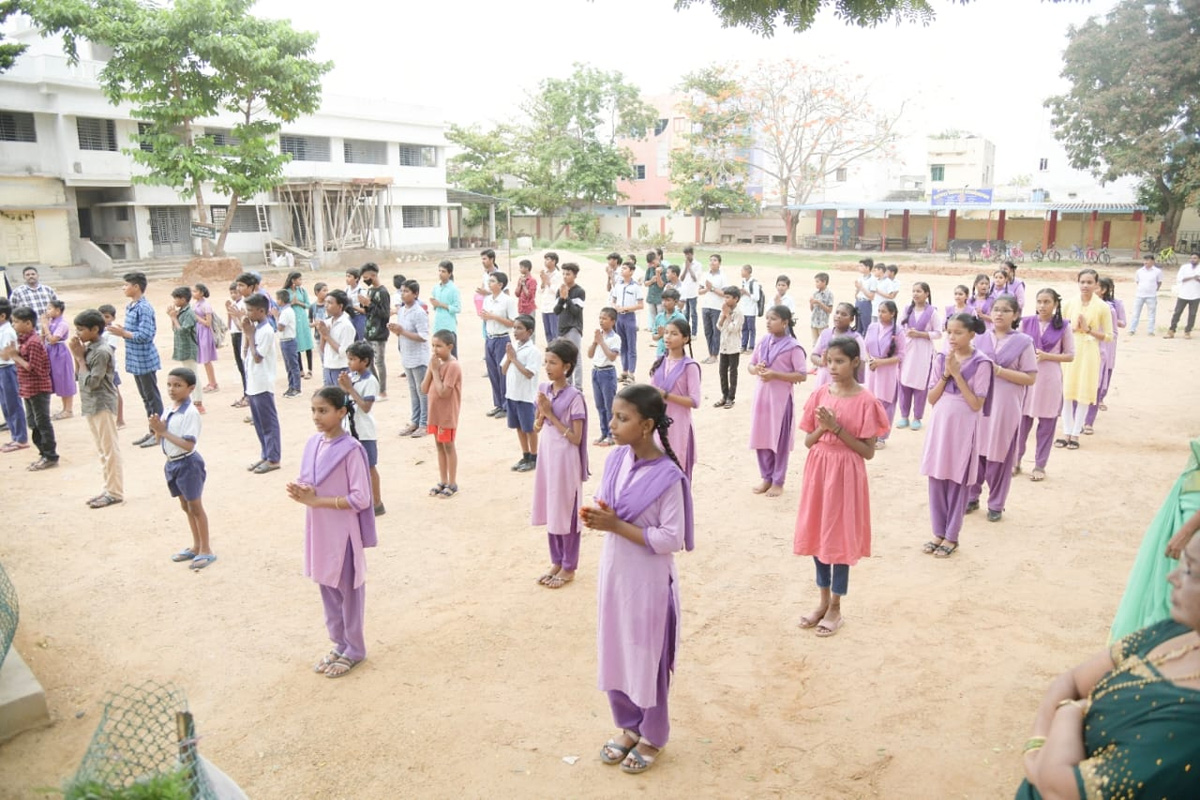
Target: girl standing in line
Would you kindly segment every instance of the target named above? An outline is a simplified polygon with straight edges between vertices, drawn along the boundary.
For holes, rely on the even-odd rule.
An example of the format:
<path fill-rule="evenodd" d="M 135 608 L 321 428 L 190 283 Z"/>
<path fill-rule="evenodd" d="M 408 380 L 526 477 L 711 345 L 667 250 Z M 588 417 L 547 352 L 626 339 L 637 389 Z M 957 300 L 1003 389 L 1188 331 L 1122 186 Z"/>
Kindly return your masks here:
<path fill-rule="evenodd" d="M 985 330 L 989 330 L 991 326 L 991 308 L 993 300 L 991 293 L 991 281 L 985 273 L 978 273 L 973 284 L 973 294 L 968 303 L 969 310 L 985 324 Z"/>
<path fill-rule="evenodd" d="M 830 342 L 827 359 L 833 382 L 817 388 L 807 400 L 798 427 L 806 433 L 805 445 L 811 450 L 806 460 L 794 540 L 794 554 L 812 556 L 816 569 L 816 582 L 821 596 L 817 609 L 800 620 L 800 628 L 815 628 L 818 637 L 833 636 L 844 623 L 840 610 L 841 598 L 847 595 L 849 568 L 871 552 L 871 522 L 868 481 L 864 461 L 872 458 L 879 437 L 887 434 L 889 423 L 882 403 L 856 380 L 861 355 L 856 341 L 849 337 L 839 337 Z"/>
<path fill-rule="evenodd" d="M 973 311 L 970 305 L 970 291 L 966 285 L 959 285 L 955 287 L 953 294 L 954 302 L 950 305 L 946 306 L 943 326 L 943 330 L 948 326 L 949 322 L 954 316 L 965 313 L 972 315 Z"/>
<path fill-rule="evenodd" d="M 461 365 L 453 354 L 456 344 L 456 337 L 453 332 L 443 329 L 434 333 L 431 343 L 431 360 L 419 390 L 429 397 L 428 405 L 427 432 L 435 436 L 440 480 L 429 492 L 430 497 L 452 498 L 458 491 L 456 480 L 457 469 L 456 434 L 461 406 L 462 378 Z"/>
<path fill-rule="evenodd" d="M 904 337 L 905 356 L 900 368 L 899 405 L 900 420 L 895 427 L 901 429 L 910 427 L 909 416 L 911 410 L 912 416 L 911 430 L 918 431 L 922 428 L 929 383 L 929 378 L 936 349 L 934 341 L 941 338 L 943 327 L 941 316 L 933 303 L 929 285 L 924 282 L 916 282 L 913 289 L 912 301 L 904 312 L 901 323 Z M 964 288 L 963 299 L 965 304 L 966 292 Z"/>
<path fill-rule="evenodd" d="M 1111 339 L 1100 344 L 1102 367 L 1096 402 L 1089 405 L 1083 432 L 1086 436 L 1094 433 L 1094 425 L 1098 411 L 1106 411 L 1107 407 L 1104 402 L 1111 385 L 1111 381 L 1115 365 L 1120 329 L 1126 327 L 1126 315 L 1123 303 L 1115 297 L 1115 285 L 1112 279 L 1103 276 L 1099 281 L 1099 294 L 1111 309 L 1110 328 L 1112 335 Z"/>
<path fill-rule="evenodd" d="M 1029 478 L 1036 483 L 1044 480 L 1055 428 L 1062 409 L 1063 378 L 1061 365 L 1074 359 L 1074 338 L 1070 328 L 1063 320 L 1061 298 L 1055 290 L 1047 288 L 1039 291 L 1036 297 L 1037 316 L 1024 318 L 1021 323 L 1021 331 L 1032 338 L 1038 371 L 1035 383 L 1027 389 L 1023 406 L 1017 460 L 1013 470 L 1014 476 L 1021 472 L 1020 463 L 1024 456 L 1028 437 L 1037 419 L 1035 467 Z"/>
<path fill-rule="evenodd" d="M 906 357 L 905 338 L 900 334 L 897 323 L 898 309 L 894 301 L 886 300 L 879 305 L 879 321 L 870 325 L 865 338 L 867 366 L 865 388 L 883 405 L 889 429 L 893 420 L 898 398 L 902 363 Z M 878 435 L 876 449 L 885 448 L 888 430 Z"/>
<path fill-rule="evenodd" d="M 701 397 L 701 367 L 691 356 L 691 330 L 687 322 L 681 319 L 674 319 L 665 325 L 663 340 L 666 345 L 666 353 L 654 362 L 650 372 L 651 385 L 658 389 L 667 405 L 667 414 L 671 421 L 669 431 L 670 445 L 690 482 L 696 459 L 696 449 L 694 427 L 692 420 L 693 409 L 698 408 Z"/>
<path fill-rule="evenodd" d="M 753 488 L 754 493 L 774 497 L 782 495 L 790 452 L 794 445 L 794 411 L 793 386 L 806 380 L 806 353 L 789 331 L 793 323 L 792 313 L 786 306 L 778 305 L 768 310 L 765 318 L 766 334 L 757 345 L 748 368 L 750 374 L 758 376 L 753 402 L 749 446 L 756 451 L 762 481 Z"/>
<path fill-rule="evenodd" d="M 679 636 L 680 595 L 673 552 L 694 549 L 691 485 L 670 448 L 669 419 L 660 393 L 650 386 L 638 384 L 620 390 L 613 402 L 612 434 L 618 445 L 608 456 L 594 505 L 582 508 L 579 515 L 588 528 L 606 533 L 598 574 L 598 688 L 607 693 L 615 724 L 623 730 L 601 748 L 600 758 L 606 765 L 620 764 L 623 771 L 637 775 L 649 769 L 670 737 L 668 696 Z"/>
<path fill-rule="evenodd" d="M 51 381 L 54 394 L 58 396 L 62 403 L 62 409 L 51 418 L 56 421 L 73 417 L 73 399 L 78 390 L 76 379 L 74 359 L 67 345 L 70 334 L 70 327 L 64 317 L 65 303 L 60 300 L 51 300 L 43 319 L 42 335 L 49 360 Z"/>
<path fill-rule="evenodd" d="M 572 342 L 559 337 L 546 346 L 544 365 L 548 381 L 538 386 L 537 409 L 534 431 L 539 434 L 531 518 L 531 525 L 547 525 L 551 567 L 538 579 L 538 583 L 552 589 L 561 588 L 573 580 L 578 566 L 580 543 L 579 515 L 583 482 L 589 475 L 586 444 L 587 430 L 587 409 L 584 394 L 571 383 L 571 375 L 578 366 L 579 351 Z M 543 432 L 548 422 L 550 430 Z"/>
<path fill-rule="evenodd" d="M 210 292 L 205 284 L 199 283 L 192 286 L 193 311 L 197 324 L 195 330 L 197 345 L 197 363 L 203 365 L 208 383 L 203 389 L 204 392 L 215 392 L 219 390 L 215 375 L 214 363 L 219 359 L 214 337 L 213 324 L 215 317 L 209 298 Z"/>
<path fill-rule="evenodd" d="M 1077 274 L 1079 298 L 1067 301 L 1062 309 L 1064 318 L 1070 320 L 1076 347 L 1076 357 L 1063 366 L 1063 438 L 1055 440 L 1055 446 L 1072 450 L 1080 449 L 1078 438 L 1084 427 L 1088 406 L 1096 402 L 1100 382 L 1102 362 L 1099 344 L 1112 339 L 1112 310 L 1095 293 L 1098 286 L 1098 272 L 1086 267 Z"/>
<path fill-rule="evenodd" d="M 366 656 L 364 629 L 365 603 L 365 548 L 376 546 L 376 531 L 367 453 L 355 437 L 354 413 L 346 393 L 336 386 L 325 386 L 312 396 L 312 417 L 318 432 L 305 445 L 298 479 L 285 487 L 289 497 L 307 507 L 305 530 L 305 574 L 320 585 L 327 628 L 333 647 L 312 669 L 328 678 L 340 678 L 352 671 Z M 349 435 L 342 425 L 348 416 Z"/>
<path fill-rule="evenodd" d="M 1009 293 L 1017 299 L 1018 304 L 1022 309 L 1026 308 L 1026 287 L 1024 281 L 1018 278 L 1016 274 L 1017 270 L 1016 264 L 1010 259 L 1004 262 L 1002 267 L 1006 274 L 1006 281 Z"/>
<path fill-rule="evenodd" d="M 814 350 L 811 356 L 811 363 L 817 367 L 816 387 L 820 387 L 830 382 L 830 375 L 824 364 L 824 357 L 827 347 L 834 337 L 849 336 L 856 339 L 861 351 L 865 348 L 865 343 L 855 327 L 858 319 L 858 312 L 855 306 L 849 303 L 841 303 L 836 306 L 832 319 L 832 326 L 823 330 L 814 346 Z"/>
<path fill-rule="evenodd" d="M 303 274 L 297 271 L 289 273 L 283 287 L 289 294 L 291 306 L 295 309 L 297 323 L 296 335 L 297 356 L 303 379 L 311 378 L 313 362 L 312 355 L 314 347 L 314 339 L 311 326 L 308 324 L 310 300 L 306 290 L 303 286 Z M 308 367 L 303 364 L 306 358 Z"/>
<path fill-rule="evenodd" d="M 1013 468 L 1017 460 L 1018 435 L 1026 389 L 1034 384 L 1038 370 L 1033 339 L 1019 330 L 1020 311 L 1015 298 L 1010 295 L 1002 295 L 995 299 L 992 309 L 993 330 L 976 340 L 977 349 L 991 359 L 994 378 L 988 412 L 978 419 L 979 463 L 975 479 L 968 493 L 967 513 L 977 510 L 985 480 L 989 488 L 987 519 L 991 522 L 1000 521 L 1011 484 Z"/>
<path fill-rule="evenodd" d="M 928 476 L 930 512 L 934 538 L 924 545 L 923 552 L 939 558 L 949 558 L 958 548 L 958 540 L 965 511 L 968 488 L 975 482 L 979 456 L 978 419 L 991 388 L 993 377 L 990 360 L 973 346 L 975 338 L 986 331 L 983 321 L 970 312 L 953 316 L 947 324 L 948 352 L 935 357 L 929 401 L 935 410 L 929 426 L 921 463 L 921 474 Z"/>

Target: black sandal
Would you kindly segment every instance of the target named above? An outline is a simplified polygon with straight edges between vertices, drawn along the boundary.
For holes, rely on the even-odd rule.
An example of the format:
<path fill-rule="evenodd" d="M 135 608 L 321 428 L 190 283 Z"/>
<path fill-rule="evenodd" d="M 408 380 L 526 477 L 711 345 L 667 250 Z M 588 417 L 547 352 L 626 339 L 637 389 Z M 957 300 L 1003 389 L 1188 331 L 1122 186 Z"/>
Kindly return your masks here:
<path fill-rule="evenodd" d="M 439 483 L 432 487 L 429 492 L 429 496 L 434 497 L 440 496 L 447 485 L 443 483 Z"/>
<path fill-rule="evenodd" d="M 1060 438 L 1054 441 L 1054 446 L 1057 448 L 1066 448 L 1069 444 L 1069 440 Z"/>
<path fill-rule="evenodd" d="M 943 559 L 948 558 L 958 549 L 958 543 L 956 542 L 947 544 L 942 544 L 936 548 L 933 554 L 935 558 Z"/>
<path fill-rule="evenodd" d="M 1069 450 L 1076 450 L 1080 449 L 1080 443 L 1076 440 L 1072 440 L 1067 442 L 1066 448 Z"/>

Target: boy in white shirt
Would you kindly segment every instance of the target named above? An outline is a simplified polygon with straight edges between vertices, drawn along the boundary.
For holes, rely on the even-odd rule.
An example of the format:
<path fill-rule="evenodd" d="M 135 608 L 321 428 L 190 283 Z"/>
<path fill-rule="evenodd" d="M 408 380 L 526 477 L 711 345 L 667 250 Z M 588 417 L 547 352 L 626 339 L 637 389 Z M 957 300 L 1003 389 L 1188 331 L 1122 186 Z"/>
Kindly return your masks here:
<path fill-rule="evenodd" d="M 867 257 L 859 261 L 859 277 L 855 282 L 856 329 L 860 336 L 864 335 L 869 324 L 872 310 L 872 299 L 876 284 L 875 280 L 872 274 L 874 263 L 873 258 Z"/>
<path fill-rule="evenodd" d="M 593 444 L 605 447 L 615 444 L 610 428 L 613 401 L 617 390 L 616 364 L 621 352 L 621 339 L 616 329 L 618 315 L 616 309 L 606 306 L 600 311 L 599 328 L 595 330 L 588 351 L 588 357 L 593 360 L 591 372 L 594 398 L 600 425 L 601 435 Z"/>
<path fill-rule="evenodd" d="M 260 459 L 249 466 L 247 470 L 257 474 L 263 474 L 280 469 L 281 447 L 280 426 L 273 393 L 277 370 L 276 359 L 276 333 L 268 321 L 269 302 L 266 296 L 255 294 L 245 298 L 246 316 L 243 320 L 243 356 L 246 372 L 246 394 L 251 412 L 253 425 L 260 443 Z"/>
<path fill-rule="evenodd" d="M 741 286 L 737 309 L 743 318 L 742 327 L 740 333 L 741 353 L 753 352 L 756 342 L 756 325 L 762 293 L 761 286 L 752 277 L 752 266 L 748 264 L 741 268 Z"/>
<path fill-rule="evenodd" d="M 293 398 L 301 393 L 301 380 L 296 337 L 296 320 L 295 311 L 290 302 L 290 294 L 288 290 L 280 290 L 275 293 L 279 308 L 277 323 L 277 331 L 280 352 L 284 362 L 288 381 L 288 388 L 283 395 L 284 398 Z"/>
<path fill-rule="evenodd" d="M 543 358 L 542 354 L 532 341 L 536 323 L 532 316 L 523 314 L 516 317 L 501 366 L 505 379 L 505 405 L 507 413 L 508 428 L 516 430 L 522 453 L 522 458 L 510 468 L 517 472 L 529 472 L 536 468 L 537 459 L 538 435 L 534 426 L 539 367 Z"/>
<path fill-rule="evenodd" d="M 1129 332 L 1131 336 L 1136 334 L 1143 307 L 1148 305 L 1149 311 L 1149 336 L 1155 336 L 1157 300 L 1157 294 L 1162 284 L 1162 270 L 1155 264 L 1155 255 L 1148 254 L 1143 257 L 1143 265 L 1135 274 L 1136 289 L 1133 316 Z"/>

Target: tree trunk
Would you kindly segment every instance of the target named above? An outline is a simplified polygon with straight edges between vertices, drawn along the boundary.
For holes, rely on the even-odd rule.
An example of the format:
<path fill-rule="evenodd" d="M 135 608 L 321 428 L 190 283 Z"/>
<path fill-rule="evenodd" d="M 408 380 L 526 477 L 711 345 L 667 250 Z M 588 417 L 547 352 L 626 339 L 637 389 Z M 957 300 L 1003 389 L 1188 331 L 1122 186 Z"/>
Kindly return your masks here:
<path fill-rule="evenodd" d="M 1164 215 L 1160 242 L 1161 246 L 1175 246 L 1183 212 L 1185 208 L 1185 201 L 1173 194 L 1166 194 L 1166 211 Z"/>
<path fill-rule="evenodd" d="M 202 185 L 197 180 L 195 196 L 196 198 L 197 218 L 197 222 L 201 224 L 207 224 L 205 216 L 206 207 L 204 202 Z M 210 240 L 206 237 L 201 237 L 202 256 L 207 258 L 211 256 Z"/>
<path fill-rule="evenodd" d="M 239 196 L 234 192 L 230 197 L 230 201 L 220 233 L 216 242 L 214 254 L 215 257 L 223 257 L 225 254 L 225 245 L 235 213 L 239 205 Z"/>

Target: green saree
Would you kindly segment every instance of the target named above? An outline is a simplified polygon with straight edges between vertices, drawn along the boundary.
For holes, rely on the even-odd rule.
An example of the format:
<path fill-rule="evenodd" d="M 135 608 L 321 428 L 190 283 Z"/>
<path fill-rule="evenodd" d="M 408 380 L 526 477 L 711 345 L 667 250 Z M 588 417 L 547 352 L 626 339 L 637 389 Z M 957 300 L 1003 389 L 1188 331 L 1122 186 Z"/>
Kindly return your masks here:
<path fill-rule="evenodd" d="M 1159 621 L 1169 618 L 1169 585 L 1166 577 L 1178 562 L 1165 556 L 1166 546 L 1174 534 L 1200 507 L 1200 438 L 1190 442 L 1191 454 L 1186 468 L 1174 485 L 1145 533 L 1110 631 L 1109 641 L 1113 642 L 1131 633 Z"/>
<path fill-rule="evenodd" d="M 1076 783 L 1081 800 L 1136 800 L 1140 798 L 1200 798 L 1200 691 L 1159 679 L 1162 673 L 1145 658 L 1154 648 L 1191 629 L 1167 619 L 1122 639 L 1110 647 L 1117 668 L 1103 677 L 1091 693 L 1092 704 L 1084 720 L 1084 747 L 1087 758 L 1076 767 Z M 1016 794 L 1016 800 L 1039 800 L 1043 796 L 1025 780 Z"/>

